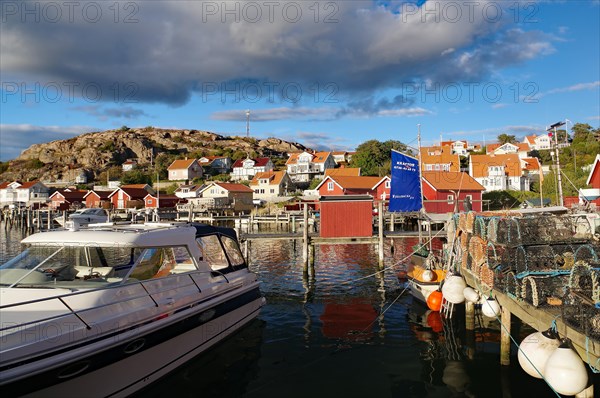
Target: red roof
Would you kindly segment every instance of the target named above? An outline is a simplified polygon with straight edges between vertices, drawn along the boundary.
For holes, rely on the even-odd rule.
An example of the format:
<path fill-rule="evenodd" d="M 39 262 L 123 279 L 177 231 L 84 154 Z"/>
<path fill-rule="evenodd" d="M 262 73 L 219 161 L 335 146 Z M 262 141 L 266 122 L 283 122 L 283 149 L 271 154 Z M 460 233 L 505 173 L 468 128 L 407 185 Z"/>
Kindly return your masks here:
<path fill-rule="evenodd" d="M 5 189 L 9 186 L 10 182 L 4 182 L 0 183 L 0 189 Z"/>
<path fill-rule="evenodd" d="M 260 158 L 256 158 L 250 159 L 255 162 L 254 167 L 263 167 L 267 165 L 270 160 L 271 159 L 267 157 L 264 157 Z M 239 159 L 234 162 L 234 163 L 232 167 L 235 168 L 243 167 L 243 162 L 248 159 Z"/>
<path fill-rule="evenodd" d="M 99 191 L 91 190 L 83 197 L 85 198 L 89 195 L 93 193 L 98 196 L 101 200 L 104 199 L 108 199 L 109 195 L 114 191 Z"/>
<path fill-rule="evenodd" d="M 225 189 L 230 192 L 246 192 L 253 193 L 254 191 L 246 185 L 233 183 L 214 183 L 217 185 Z"/>
<path fill-rule="evenodd" d="M 462 172 L 452 172 L 430 171 L 423 171 L 422 174 L 423 179 L 437 191 L 455 190 L 468 191 L 482 191 L 486 189 L 473 178 L 466 173 Z"/>
<path fill-rule="evenodd" d="M 31 187 L 41 182 L 39 181 L 28 181 L 30 182 L 25 182 L 20 185 L 17 189 L 26 189 Z"/>
<path fill-rule="evenodd" d="M 88 191 L 84 190 L 57 190 L 57 191 L 53 193 L 50 197 L 51 198 L 56 195 L 62 195 L 65 200 L 70 201 L 82 201 L 87 194 L 88 194 Z"/>
<path fill-rule="evenodd" d="M 129 196 L 130 200 L 143 199 L 148 193 L 145 189 L 139 188 L 125 188 L 121 187 L 112 192 L 108 197 L 109 198 L 113 196 L 115 194 L 120 190 L 122 191 Z"/>

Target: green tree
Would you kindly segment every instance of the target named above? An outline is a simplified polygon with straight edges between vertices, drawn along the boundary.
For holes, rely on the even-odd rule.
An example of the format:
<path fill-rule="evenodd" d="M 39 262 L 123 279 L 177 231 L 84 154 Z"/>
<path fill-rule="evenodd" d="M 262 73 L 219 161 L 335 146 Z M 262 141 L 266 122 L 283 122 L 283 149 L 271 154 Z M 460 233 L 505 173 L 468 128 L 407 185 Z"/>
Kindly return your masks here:
<path fill-rule="evenodd" d="M 123 185 L 132 184 L 147 184 L 151 186 L 153 185 L 152 177 L 148 174 L 139 169 L 135 169 L 124 173 L 121 177 L 121 182 Z"/>
<path fill-rule="evenodd" d="M 309 190 L 313 190 L 320 184 L 322 180 L 318 178 L 313 178 L 310 183 L 308 187 Z"/>
<path fill-rule="evenodd" d="M 502 144 L 509 143 L 514 143 L 517 141 L 515 135 L 501 134 L 497 137 L 498 142 Z"/>
<path fill-rule="evenodd" d="M 369 140 L 359 145 L 355 153 L 352 157 L 351 166 L 361 168 L 361 175 L 370 176 L 381 176 L 389 174 L 391 169 L 391 151 L 394 149 L 403 152 L 407 151 L 406 145 L 401 142 L 393 140 L 382 142 L 375 140 Z"/>

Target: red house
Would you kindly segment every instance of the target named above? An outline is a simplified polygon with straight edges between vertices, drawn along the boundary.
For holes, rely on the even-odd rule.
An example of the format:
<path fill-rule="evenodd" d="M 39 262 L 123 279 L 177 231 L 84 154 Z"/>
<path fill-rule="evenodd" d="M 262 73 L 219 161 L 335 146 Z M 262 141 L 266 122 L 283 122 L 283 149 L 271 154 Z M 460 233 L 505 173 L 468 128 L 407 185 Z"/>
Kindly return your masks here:
<path fill-rule="evenodd" d="M 458 211 L 465 211 L 464 204 L 465 199 L 468 198 L 471 202 L 471 210 L 476 211 L 482 211 L 482 192 L 486 189 L 474 179 L 466 173 L 462 172 L 454 172 L 422 171 L 424 204 L 426 212 L 433 213 L 442 214 L 455 211 L 456 200 L 458 203 Z"/>
<path fill-rule="evenodd" d="M 598 207 L 600 207 L 600 154 L 598 154 L 595 159 L 590 170 L 590 173 L 586 182 L 587 185 L 592 188 L 582 189 L 580 191 L 580 196 L 583 196 L 587 200 L 594 204 Z"/>
<path fill-rule="evenodd" d="M 325 178 L 316 188 L 320 196 L 358 195 L 371 195 L 375 201 L 390 199 L 390 183 L 391 181 L 389 177 L 349 176 L 330 176 Z"/>
<path fill-rule="evenodd" d="M 178 197 L 174 195 L 157 195 L 147 194 L 144 199 L 145 204 L 145 208 L 171 208 L 175 207 L 179 203 L 187 203 L 187 200 Z"/>
<path fill-rule="evenodd" d="M 85 202 L 85 206 L 88 208 L 104 208 L 105 206 L 110 207 L 110 203 L 109 196 L 113 191 L 97 191 L 91 190 L 84 196 Z"/>
<path fill-rule="evenodd" d="M 121 187 L 112 192 L 108 197 L 111 203 L 112 207 L 116 209 L 135 208 L 140 208 L 144 207 L 144 197 L 149 194 L 145 189 L 141 188 L 127 188 Z"/>
<path fill-rule="evenodd" d="M 369 195 L 344 195 L 340 196 L 323 196 L 320 200 L 320 237 L 368 237 L 372 236 L 373 230 L 372 226 L 373 220 L 372 214 L 373 202 L 373 198 Z"/>
<path fill-rule="evenodd" d="M 66 189 L 60 189 L 55 192 L 49 197 L 50 203 L 50 207 L 53 209 L 65 210 L 72 206 L 77 206 L 86 202 L 84 198 L 88 191 L 82 190 L 70 189 Z"/>

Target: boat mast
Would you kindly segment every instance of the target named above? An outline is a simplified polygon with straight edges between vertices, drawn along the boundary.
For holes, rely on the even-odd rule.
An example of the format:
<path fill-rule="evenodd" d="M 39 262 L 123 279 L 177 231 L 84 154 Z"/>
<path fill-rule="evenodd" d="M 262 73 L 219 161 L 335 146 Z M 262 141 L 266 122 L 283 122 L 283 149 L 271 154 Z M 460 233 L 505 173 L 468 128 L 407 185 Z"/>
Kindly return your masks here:
<path fill-rule="evenodd" d="M 419 211 L 418 222 L 419 244 L 421 244 L 423 240 L 422 233 L 422 221 L 424 213 L 424 204 L 423 189 L 422 180 L 421 157 L 421 139 L 420 124 L 417 124 L 418 130 L 417 138 L 418 158 L 419 183 L 420 185 L 421 207 Z M 431 242 L 429 242 L 430 246 L 430 252 L 431 250 Z"/>

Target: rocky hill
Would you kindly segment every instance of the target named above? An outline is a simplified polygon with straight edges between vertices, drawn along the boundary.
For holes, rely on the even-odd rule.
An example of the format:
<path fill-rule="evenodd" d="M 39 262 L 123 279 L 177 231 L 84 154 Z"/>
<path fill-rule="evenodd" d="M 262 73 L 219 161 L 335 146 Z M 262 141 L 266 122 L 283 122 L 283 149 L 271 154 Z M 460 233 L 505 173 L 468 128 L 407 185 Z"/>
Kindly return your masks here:
<path fill-rule="evenodd" d="M 286 152 L 306 150 L 303 145 L 274 138 L 260 140 L 252 138 L 224 136 L 206 131 L 194 130 L 175 130 L 150 127 L 131 129 L 124 127 L 120 129 L 84 134 L 70 139 L 53 141 L 48 143 L 33 145 L 27 149 L 16 159 L 9 162 L 8 169 L 0 175 L 0 181 L 40 179 L 46 181 L 72 181 L 76 175 L 85 174 L 89 180 L 95 179 L 103 172 L 114 166 L 119 166 L 128 159 L 135 158 L 140 166 L 147 167 L 151 164 L 163 164 L 179 157 L 196 157 L 212 155 L 221 155 L 236 158 L 252 156 L 284 157 Z"/>

